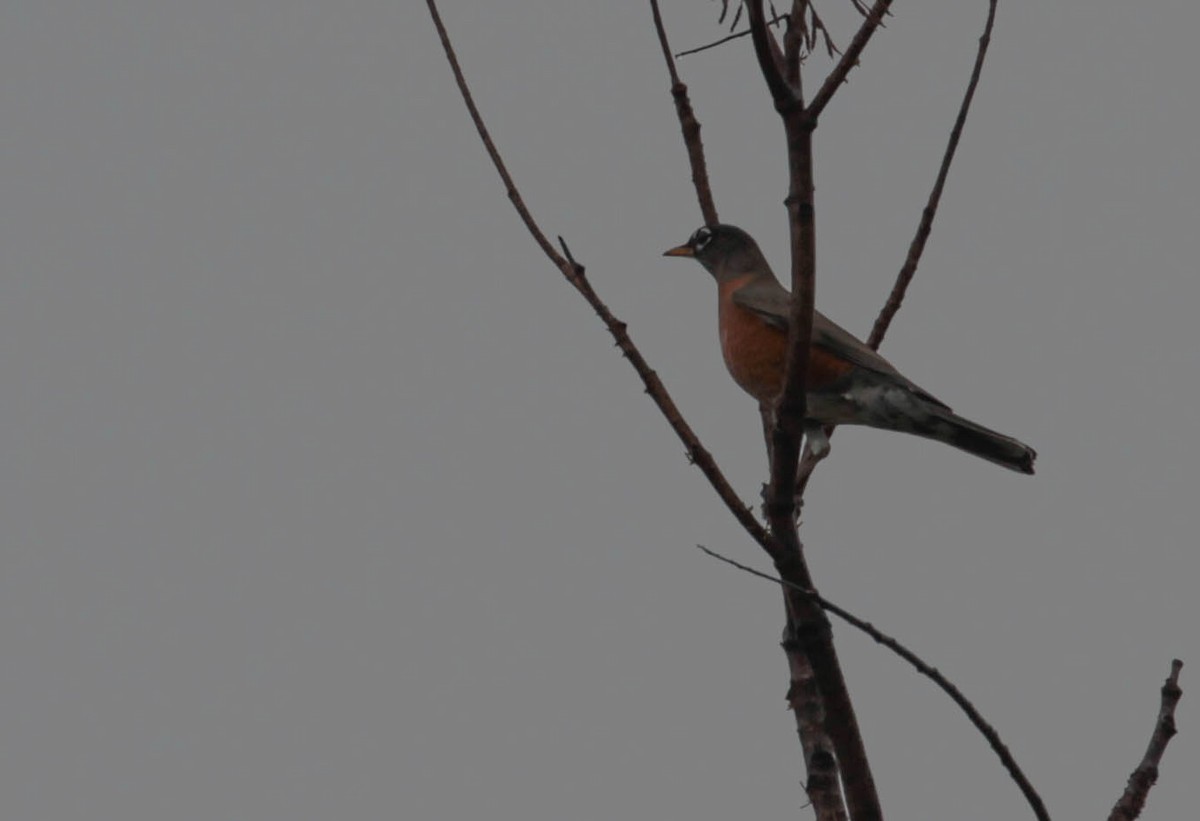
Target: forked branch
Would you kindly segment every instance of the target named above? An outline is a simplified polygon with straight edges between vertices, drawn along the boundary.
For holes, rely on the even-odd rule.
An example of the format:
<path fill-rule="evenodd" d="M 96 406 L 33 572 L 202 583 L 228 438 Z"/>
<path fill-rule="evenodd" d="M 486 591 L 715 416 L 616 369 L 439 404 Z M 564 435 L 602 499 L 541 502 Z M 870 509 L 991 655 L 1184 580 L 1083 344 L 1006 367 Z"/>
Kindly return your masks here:
<path fill-rule="evenodd" d="M 1051 821 L 1041 798 L 1021 769 L 995 729 L 952 682 L 896 639 L 886 634 L 871 624 L 825 598 L 813 590 L 797 590 L 800 594 L 810 598 L 824 610 L 862 632 L 893 652 L 947 693 L 986 739 L 1025 797 L 1038 821 Z M 752 575 L 788 587 L 793 587 L 791 582 L 759 571 L 700 545 L 696 545 L 704 553 Z"/>

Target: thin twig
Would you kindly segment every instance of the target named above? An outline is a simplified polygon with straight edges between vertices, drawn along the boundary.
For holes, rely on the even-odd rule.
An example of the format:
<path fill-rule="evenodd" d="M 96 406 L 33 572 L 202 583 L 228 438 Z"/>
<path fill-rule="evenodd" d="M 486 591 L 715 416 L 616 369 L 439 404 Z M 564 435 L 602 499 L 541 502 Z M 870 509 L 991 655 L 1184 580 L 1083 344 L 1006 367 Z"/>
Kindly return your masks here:
<path fill-rule="evenodd" d="M 873 327 L 867 344 L 873 349 L 878 349 L 891 323 L 899 309 L 914 275 L 929 236 L 952 161 L 955 155 L 981 74 L 991 38 L 997 7 L 997 0 L 988 0 L 988 13 L 983 33 L 980 38 L 972 73 L 959 108 L 942 160 L 935 183 L 930 193 L 904 264 L 898 274 L 890 294 Z"/>
<path fill-rule="evenodd" d="M 892 0 L 877 0 L 837 64 L 825 80 L 808 107 L 808 114 L 814 121 L 818 119 L 826 106 L 848 75 L 850 71 L 857 63 L 861 53 L 887 13 Z"/>
<path fill-rule="evenodd" d="M 611 333 L 618 347 L 640 376 L 647 391 L 685 446 L 689 459 L 701 470 L 734 516 L 751 537 L 772 555 L 779 555 L 778 545 L 758 521 L 748 506 L 739 498 L 711 455 L 685 420 L 656 373 L 650 367 L 627 333 L 626 325 L 616 318 L 595 292 L 585 275 L 583 266 L 556 251 L 529 211 L 493 141 L 476 106 L 437 8 L 435 0 L 426 0 L 429 10 L 461 94 L 482 142 L 505 186 L 509 198 L 528 230 L 546 255 L 589 303 Z"/>
<path fill-rule="evenodd" d="M 823 40 L 827 56 L 831 59 L 842 52 L 833 41 L 832 36 L 828 28 L 812 3 L 808 1 L 807 5 L 810 19 L 805 25 L 806 39 L 806 49 L 808 53 L 812 53 L 817 44 L 818 37 Z"/>
<path fill-rule="evenodd" d="M 734 33 L 712 42 L 701 46 L 692 48 L 675 54 L 676 59 L 691 55 L 717 47 L 733 40 L 739 39 L 750 35 L 750 28 Z M 787 19 L 788 15 L 779 15 L 768 21 L 768 25 L 774 27 L 780 22 Z"/>
<path fill-rule="evenodd" d="M 795 85 L 799 83 L 801 64 L 814 52 L 819 40 L 823 41 L 827 55 L 832 60 L 840 51 L 833 41 L 832 36 L 811 0 L 793 0 L 792 12 L 787 16 L 788 25 L 784 38 L 784 55 L 788 81 Z"/>
<path fill-rule="evenodd" d="M 824 610 L 836 616 L 892 651 L 946 692 L 987 740 L 1023 793 L 1039 821 L 1051 821 L 1041 798 L 1028 780 L 995 730 L 952 682 L 897 640 L 825 598 L 814 590 L 797 588 L 797 592 L 813 601 Z M 794 587 L 792 583 L 745 565 L 701 545 L 696 545 L 702 552 L 743 571 L 779 585 Z M 1166 704 L 1167 687 L 1164 686 L 1164 709 Z M 1120 821 L 1119 816 L 1109 821 Z M 1174 671 L 1176 679 L 1179 671 Z"/>
<path fill-rule="evenodd" d="M 1178 681 L 1183 664 L 1179 659 L 1173 659 L 1171 666 L 1171 672 L 1162 686 L 1160 708 L 1150 743 L 1142 760 L 1129 777 L 1126 789 L 1109 816 L 1109 821 L 1132 821 L 1140 815 L 1150 789 L 1157 781 L 1161 759 L 1170 740 L 1176 733 L 1174 713 L 1182 694 Z"/>
<path fill-rule="evenodd" d="M 692 172 L 693 182 L 705 225 L 716 225 L 719 221 L 708 175 L 704 148 L 700 136 L 701 127 L 691 105 L 687 87 L 680 79 L 672 54 L 657 0 L 649 0 L 657 33 L 671 81 L 671 92 L 680 124 Z"/>

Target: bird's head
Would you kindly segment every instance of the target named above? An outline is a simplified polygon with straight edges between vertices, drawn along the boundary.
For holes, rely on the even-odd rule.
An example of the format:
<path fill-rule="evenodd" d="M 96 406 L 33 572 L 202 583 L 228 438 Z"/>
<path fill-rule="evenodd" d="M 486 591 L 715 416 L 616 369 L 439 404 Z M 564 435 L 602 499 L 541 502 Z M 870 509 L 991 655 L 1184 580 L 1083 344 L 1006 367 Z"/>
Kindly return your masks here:
<path fill-rule="evenodd" d="M 740 228 L 727 224 L 706 225 L 695 231 L 687 242 L 663 252 L 665 256 L 690 257 L 698 261 L 720 282 L 751 272 L 771 272 L 754 238 Z"/>

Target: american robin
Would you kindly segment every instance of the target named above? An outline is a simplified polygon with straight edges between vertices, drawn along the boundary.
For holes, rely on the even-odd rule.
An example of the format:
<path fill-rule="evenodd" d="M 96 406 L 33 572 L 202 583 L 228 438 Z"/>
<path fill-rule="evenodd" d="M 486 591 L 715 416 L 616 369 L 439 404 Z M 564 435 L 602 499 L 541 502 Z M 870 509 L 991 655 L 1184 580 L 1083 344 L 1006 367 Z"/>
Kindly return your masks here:
<path fill-rule="evenodd" d="M 1032 475 L 1036 452 L 1029 446 L 956 415 L 949 407 L 902 375 L 891 363 L 818 311 L 814 313 L 807 384 L 808 427 L 815 432 L 825 425 L 855 424 L 909 433 L 940 441 L 1010 469 Z M 665 252 L 665 256 L 694 257 L 712 274 L 718 285 L 721 346 L 726 365 L 735 382 L 761 403 L 772 404 L 780 391 L 784 375 L 791 294 L 778 281 L 752 236 L 735 226 L 720 224 L 699 228 L 686 243 Z M 821 447 L 819 434 L 813 444 Z"/>

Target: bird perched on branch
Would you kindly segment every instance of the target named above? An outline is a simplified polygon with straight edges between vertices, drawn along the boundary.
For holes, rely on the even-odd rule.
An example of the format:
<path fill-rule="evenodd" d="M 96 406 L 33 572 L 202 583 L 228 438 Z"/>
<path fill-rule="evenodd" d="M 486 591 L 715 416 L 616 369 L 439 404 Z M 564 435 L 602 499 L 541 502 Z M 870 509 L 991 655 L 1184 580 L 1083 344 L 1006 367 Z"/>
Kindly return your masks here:
<path fill-rule="evenodd" d="M 822 426 L 852 424 L 904 432 L 939 441 L 1020 473 L 1033 474 L 1036 452 L 1029 446 L 956 415 L 950 408 L 901 374 L 891 363 L 820 312 L 814 312 L 806 387 L 807 429 L 817 434 L 813 444 L 820 450 Z M 718 285 L 721 347 L 728 370 L 737 384 L 761 403 L 771 406 L 782 388 L 786 363 L 791 295 L 777 279 L 752 236 L 732 225 L 718 224 L 699 228 L 686 243 L 664 252 L 666 256 L 695 258 L 712 274 Z"/>

